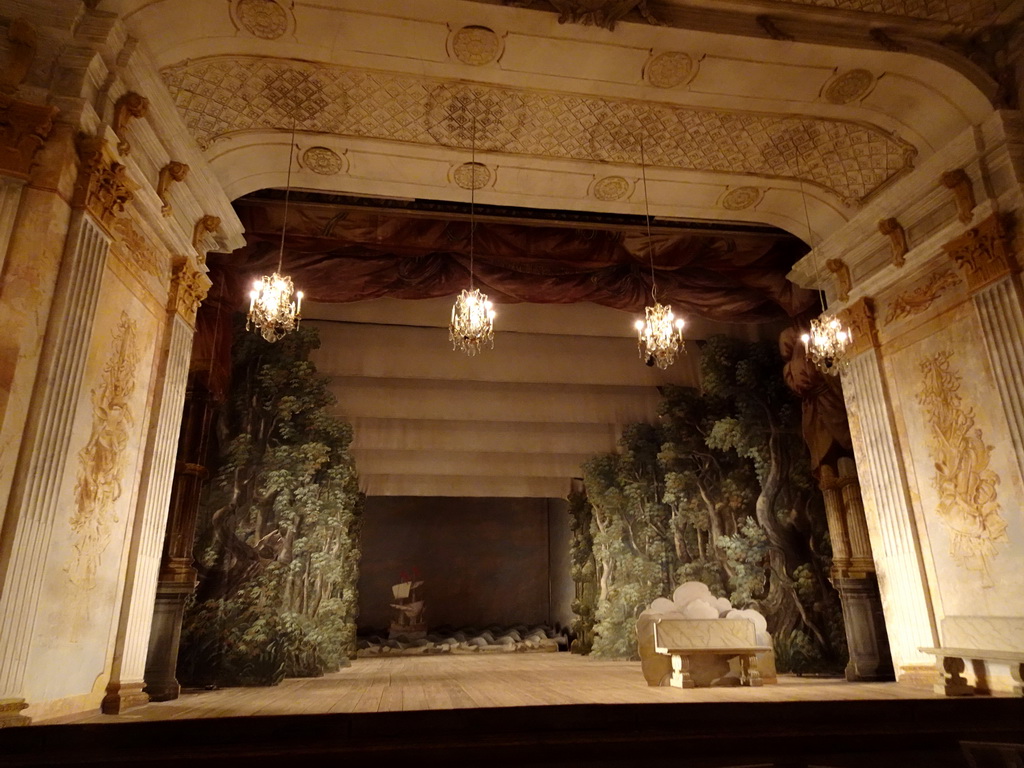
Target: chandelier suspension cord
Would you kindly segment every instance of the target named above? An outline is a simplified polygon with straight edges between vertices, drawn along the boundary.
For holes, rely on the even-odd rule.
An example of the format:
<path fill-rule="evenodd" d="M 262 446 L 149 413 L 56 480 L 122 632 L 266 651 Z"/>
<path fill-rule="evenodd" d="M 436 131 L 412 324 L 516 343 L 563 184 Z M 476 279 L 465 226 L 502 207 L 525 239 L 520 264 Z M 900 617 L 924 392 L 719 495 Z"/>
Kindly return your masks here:
<path fill-rule="evenodd" d="M 294 153 L 296 126 L 297 119 L 293 113 L 291 134 L 291 138 L 289 146 L 289 158 L 286 185 L 286 192 L 279 253 L 279 259 L 277 272 L 281 273 L 283 265 L 283 255 L 289 205 L 290 191 L 290 185 L 292 170 L 292 157 Z"/>
<path fill-rule="evenodd" d="M 474 290 L 474 277 L 473 273 L 474 265 L 475 212 L 476 165 L 475 156 L 475 138 L 476 118 L 474 113 L 471 117 L 471 158 L 470 171 L 471 210 L 470 233 L 470 290 Z"/>
<path fill-rule="evenodd" d="M 640 141 L 640 151 L 642 176 L 645 205 L 645 212 L 649 251 L 652 281 L 652 299 L 657 303 L 656 290 L 656 284 L 654 264 L 654 251 L 651 233 L 651 229 L 649 207 L 649 199 L 647 187 L 647 180 L 645 166 L 645 159 L 643 138 L 641 136 Z"/>
<path fill-rule="evenodd" d="M 820 286 L 820 267 L 818 256 L 814 251 L 814 247 L 812 241 L 813 237 L 809 220 L 809 213 L 805 183 L 802 173 L 799 151 L 797 157 L 797 165 L 799 182 L 801 195 L 805 217 L 805 224 L 808 236 L 808 245 L 811 249 L 811 253 L 813 254 L 812 261 L 814 265 L 815 277 L 815 284 Z M 824 291 L 819 289 L 819 301 L 823 314 L 826 310 Z"/>

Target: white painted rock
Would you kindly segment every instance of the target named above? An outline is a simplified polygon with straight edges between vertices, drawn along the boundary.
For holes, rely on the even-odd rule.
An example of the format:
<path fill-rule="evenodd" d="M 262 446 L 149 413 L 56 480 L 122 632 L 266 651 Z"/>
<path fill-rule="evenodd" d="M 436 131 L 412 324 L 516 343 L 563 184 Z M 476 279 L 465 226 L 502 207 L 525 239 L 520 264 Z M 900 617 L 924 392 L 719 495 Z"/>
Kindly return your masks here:
<path fill-rule="evenodd" d="M 658 613 L 677 613 L 681 607 L 667 598 L 659 597 L 654 600 L 648 610 Z"/>
<path fill-rule="evenodd" d="M 758 634 L 767 631 L 767 623 L 764 617 L 758 611 L 751 609 L 744 610 L 734 610 L 729 612 L 725 618 L 730 619 L 743 618 L 752 621 Z"/>
<path fill-rule="evenodd" d="M 730 601 L 726 597 L 721 597 L 716 600 L 714 606 L 718 610 L 720 615 L 723 615 L 732 609 Z"/>
<path fill-rule="evenodd" d="M 709 599 L 714 600 L 707 585 L 701 582 L 691 581 L 683 584 L 678 587 L 673 594 L 673 602 L 678 606 L 685 606 L 693 600 L 698 599 Z"/>
<path fill-rule="evenodd" d="M 719 613 L 717 609 L 702 599 L 694 599 L 685 605 L 682 610 L 683 616 L 688 619 L 715 619 L 719 618 Z"/>

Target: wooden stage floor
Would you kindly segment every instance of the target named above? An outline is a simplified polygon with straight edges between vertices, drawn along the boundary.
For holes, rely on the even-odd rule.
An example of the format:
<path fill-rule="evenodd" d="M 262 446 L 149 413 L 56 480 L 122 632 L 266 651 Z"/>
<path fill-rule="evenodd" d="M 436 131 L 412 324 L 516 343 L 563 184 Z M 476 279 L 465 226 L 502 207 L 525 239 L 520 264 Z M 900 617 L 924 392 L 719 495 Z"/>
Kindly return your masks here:
<path fill-rule="evenodd" d="M 273 688 L 229 688 L 212 691 L 184 692 L 178 700 L 149 704 L 118 715 L 89 715 L 61 721 L 96 724 L 224 717 L 430 710 L 587 704 L 675 704 L 725 702 L 788 702 L 940 699 L 931 690 L 894 683 L 849 683 L 842 680 L 780 676 L 778 684 L 754 688 L 741 687 L 690 689 L 647 687 L 638 662 L 599 661 L 565 653 L 533 654 L 502 653 L 498 654 L 363 658 L 352 661 L 352 666 L 320 678 L 288 679 Z"/>

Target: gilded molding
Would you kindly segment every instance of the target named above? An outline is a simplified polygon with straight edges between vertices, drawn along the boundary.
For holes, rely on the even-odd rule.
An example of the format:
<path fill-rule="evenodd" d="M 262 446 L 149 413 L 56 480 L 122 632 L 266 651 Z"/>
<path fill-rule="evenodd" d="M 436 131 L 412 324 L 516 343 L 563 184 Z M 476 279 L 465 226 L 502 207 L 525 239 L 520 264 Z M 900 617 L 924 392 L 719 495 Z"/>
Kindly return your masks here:
<path fill-rule="evenodd" d="M 168 194 L 171 184 L 175 182 L 182 182 L 188 175 L 190 168 L 187 164 L 177 161 L 171 161 L 160 170 L 158 179 L 157 194 L 163 204 L 161 208 L 161 212 L 163 216 L 170 216 L 174 209 L 168 199 Z"/>
<path fill-rule="evenodd" d="M 973 211 L 976 206 L 976 200 L 972 181 L 964 169 L 960 168 L 941 174 L 940 183 L 952 191 L 955 197 L 959 219 L 962 223 L 969 224 L 973 217 Z"/>
<path fill-rule="evenodd" d="M 968 230 L 960 236 L 942 246 L 960 269 L 966 279 L 969 290 L 973 293 L 1002 278 L 1016 269 L 1011 253 L 1007 229 L 996 212 L 974 227 Z"/>
<path fill-rule="evenodd" d="M 109 233 L 115 219 L 125 212 L 127 206 L 134 198 L 134 190 L 139 187 L 130 178 L 124 165 L 109 159 L 105 141 L 99 137 L 81 134 L 77 142 L 80 166 L 74 194 L 74 205 L 90 212 L 98 223 Z"/>
<path fill-rule="evenodd" d="M 890 217 L 879 221 L 878 226 L 880 233 L 889 237 L 892 256 L 892 262 L 897 267 L 902 267 L 905 263 L 905 257 L 909 250 L 908 242 L 905 231 L 896 218 Z"/>
<path fill-rule="evenodd" d="M 826 268 L 836 276 L 837 290 L 837 299 L 846 302 L 849 298 L 849 294 L 852 287 L 852 279 L 850 271 L 847 265 L 840 259 L 830 259 L 826 261 Z"/>
<path fill-rule="evenodd" d="M 850 354 L 852 358 L 872 348 L 876 348 L 879 345 L 873 303 L 870 299 L 863 297 L 858 300 L 837 314 L 841 321 L 851 330 L 853 337 Z"/>
<path fill-rule="evenodd" d="M 948 289 L 959 284 L 960 280 L 952 270 L 947 270 L 931 275 L 925 283 L 915 288 L 906 291 L 897 296 L 889 306 L 885 319 L 886 325 L 897 320 L 924 312 Z"/>
<path fill-rule="evenodd" d="M 917 396 L 930 429 L 929 452 L 934 462 L 935 474 L 932 480 L 939 497 L 935 513 L 950 535 L 949 554 L 958 565 L 980 574 L 984 588 L 994 585 L 989 564 L 998 555 L 996 545 L 1007 540 L 1007 525 L 997 498 L 998 474 L 989 467 L 992 447 L 986 444 L 982 431 L 976 425 L 973 407 L 965 405 L 961 391 L 963 378 L 951 366 L 952 351 L 946 350 L 921 360 L 919 366 L 922 376 L 922 383 Z"/>
<path fill-rule="evenodd" d="M 206 214 L 196 221 L 194 228 L 192 240 L 192 244 L 198 254 L 200 266 L 205 263 L 207 249 L 203 245 L 203 241 L 207 234 L 216 232 L 220 226 L 221 222 L 220 218 L 214 215 Z"/>
<path fill-rule="evenodd" d="M 126 155 L 130 152 L 131 147 L 125 135 L 127 127 L 131 120 L 145 117 L 149 104 L 148 99 L 135 92 L 127 92 L 120 97 L 115 104 L 112 124 L 112 128 L 119 138 L 117 149 L 120 154 Z"/>
<path fill-rule="evenodd" d="M 193 267 L 188 259 L 183 257 L 176 260 L 172 268 L 168 307 L 169 311 L 178 313 L 190 324 L 194 324 L 196 314 L 200 305 L 207 295 L 211 282 L 207 276 Z"/>

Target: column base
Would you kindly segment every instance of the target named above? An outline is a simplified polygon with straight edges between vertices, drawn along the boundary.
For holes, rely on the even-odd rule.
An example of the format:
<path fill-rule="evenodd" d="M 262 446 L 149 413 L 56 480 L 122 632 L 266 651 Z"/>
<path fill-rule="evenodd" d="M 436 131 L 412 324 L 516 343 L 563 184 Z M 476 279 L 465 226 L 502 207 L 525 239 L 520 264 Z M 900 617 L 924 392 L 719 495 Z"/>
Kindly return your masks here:
<path fill-rule="evenodd" d="M 2 698 L 0 701 L 0 728 L 24 726 L 30 724 L 31 718 L 19 713 L 28 706 L 24 699 L 18 698 Z"/>
<path fill-rule="evenodd" d="M 876 577 L 872 572 L 857 578 L 834 576 L 833 581 L 841 599 L 849 656 L 845 675 L 848 682 L 889 681 L 895 679 Z"/>
<path fill-rule="evenodd" d="M 156 702 L 170 701 L 176 699 L 180 696 L 180 685 L 176 679 L 156 681 L 146 683 L 145 693 L 148 697 L 149 701 Z"/>
<path fill-rule="evenodd" d="M 101 711 L 105 714 L 119 714 L 131 708 L 141 706 L 150 702 L 150 696 L 143 691 L 144 682 L 128 683 L 112 683 L 108 685 L 106 695 L 101 704 Z"/>

